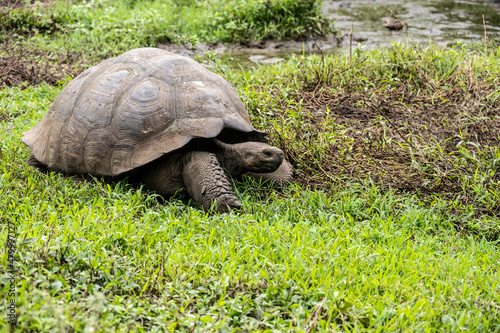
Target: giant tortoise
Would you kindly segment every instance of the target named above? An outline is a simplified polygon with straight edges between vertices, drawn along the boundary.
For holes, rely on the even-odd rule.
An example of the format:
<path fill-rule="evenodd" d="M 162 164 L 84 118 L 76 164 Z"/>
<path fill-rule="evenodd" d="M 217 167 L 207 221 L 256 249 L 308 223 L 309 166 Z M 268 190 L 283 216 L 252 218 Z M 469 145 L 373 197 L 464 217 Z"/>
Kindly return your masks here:
<path fill-rule="evenodd" d="M 32 129 L 25 133 L 22 140 L 33 152 L 30 164 L 69 175 L 90 175 L 115 179 L 126 176 L 167 198 L 178 192 L 187 192 L 205 211 L 213 208 L 220 213 L 242 207 L 231 188 L 226 172 L 236 178 L 247 172 L 253 178 L 283 186 L 292 180 L 292 168 L 284 158 L 281 150 L 267 144 L 266 134 L 253 128 L 244 106 L 237 93 L 226 80 L 189 58 L 156 48 L 139 48 L 107 60 L 85 71 L 69 83 L 56 98 L 45 117 Z"/>

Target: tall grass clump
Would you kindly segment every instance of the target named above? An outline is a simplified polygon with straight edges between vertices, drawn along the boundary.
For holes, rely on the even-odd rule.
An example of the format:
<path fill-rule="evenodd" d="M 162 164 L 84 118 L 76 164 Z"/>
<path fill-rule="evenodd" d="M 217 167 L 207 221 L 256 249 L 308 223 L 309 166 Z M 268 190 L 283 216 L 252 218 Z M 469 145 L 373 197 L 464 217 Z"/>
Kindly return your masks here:
<path fill-rule="evenodd" d="M 370 179 L 385 188 L 405 193 L 413 193 L 432 203 L 436 197 L 449 199 L 447 209 L 462 212 L 456 227 L 474 232 L 481 228 L 480 235 L 498 239 L 500 163 L 500 121 L 498 113 L 500 102 L 498 52 L 494 50 L 487 54 L 459 47 L 444 49 L 434 46 L 427 47 L 395 45 L 391 49 L 359 52 L 351 62 L 348 57 L 341 55 L 294 58 L 271 73 L 266 69 L 241 76 L 249 95 L 248 106 L 259 120 L 264 117 L 275 141 L 286 151 L 289 158 L 295 164 L 301 183 L 330 190 L 353 179 Z M 470 225 L 471 217 L 479 217 L 484 223 Z"/>
<path fill-rule="evenodd" d="M 31 44 L 48 43 L 45 47 L 53 48 L 66 46 L 82 51 L 95 53 L 102 58 L 134 48 L 183 41 L 183 36 L 194 37 L 197 41 L 218 42 L 246 42 L 250 40 L 303 38 L 324 35 L 332 31 L 330 24 L 320 11 L 320 2 L 316 0 L 291 0 L 261 1 L 257 0 L 235 1 L 171 1 L 92 0 L 81 2 L 58 1 L 49 6 L 29 7 L 0 11 L 0 18 L 5 22 L 0 30 L 0 35 L 9 35 L 13 33 L 22 36 L 30 36 Z"/>
<path fill-rule="evenodd" d="M 303 39 L 309 37 L 314 37 L 321 36 L 332 31 L 330 24 L 321 14 L 321 2 L 312 0 L 305 0 L 301 1 L 291 0 L 248 0 L 242 1 L 223 2 L 219 12 L 223 15 L 218 16 L 213 22 L 212 28 L 219 37 L 219 40 L 229 42 L 256 40 L 275 39 L 283 40 L 290 39 Z"/>

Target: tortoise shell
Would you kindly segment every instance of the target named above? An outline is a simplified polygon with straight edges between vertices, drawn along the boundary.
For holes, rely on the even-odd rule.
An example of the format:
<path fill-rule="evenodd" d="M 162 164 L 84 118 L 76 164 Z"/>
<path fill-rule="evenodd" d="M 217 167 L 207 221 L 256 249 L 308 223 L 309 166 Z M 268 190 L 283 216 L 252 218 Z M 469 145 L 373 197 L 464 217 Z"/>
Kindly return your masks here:
<path fill-rule="evenodd" d="M 35 127 L 24 134 L 22 141 L 32 149 L 34 157 L 50 169 L 67 174 L 89 174 L 107 176 L 116 176 L 133 170 L 185 146 L 192 138 L 214 138 L 225 133 L 233 142 L 252 141 L 266 142 L 265 134 L 253 128 L 243 104 L 234 88 L 224 79 L 193 60 L 164 50 L 153 48 L 142 48 L 127 52 L 117 57 L 106 60 L 85 71 L 67 85 L 55 99 L 47 114 Z"/>

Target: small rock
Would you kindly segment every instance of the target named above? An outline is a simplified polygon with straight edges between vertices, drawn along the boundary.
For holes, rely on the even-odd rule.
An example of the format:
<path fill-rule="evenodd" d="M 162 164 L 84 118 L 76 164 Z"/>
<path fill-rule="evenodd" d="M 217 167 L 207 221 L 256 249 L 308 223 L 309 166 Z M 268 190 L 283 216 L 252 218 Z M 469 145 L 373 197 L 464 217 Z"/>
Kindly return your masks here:
<path fill-rule="evenodd" d="M 249 60 L 255 63 L 268 64 L 273 64 L 283 60 L 285 59 L 277 57 L 269 58 L 264 57 L 266 56 L 260 55 L 249 56 Z"/>
<path fill-rule="evenodd" d="M 384 25 L 387 29 L 392 30 L 401 30 L 403 27 L 408 28 L 408 26 L 406 22 L 395 21 L 393 20 L 394 21 L 389 21 L 384 23 Z"/>

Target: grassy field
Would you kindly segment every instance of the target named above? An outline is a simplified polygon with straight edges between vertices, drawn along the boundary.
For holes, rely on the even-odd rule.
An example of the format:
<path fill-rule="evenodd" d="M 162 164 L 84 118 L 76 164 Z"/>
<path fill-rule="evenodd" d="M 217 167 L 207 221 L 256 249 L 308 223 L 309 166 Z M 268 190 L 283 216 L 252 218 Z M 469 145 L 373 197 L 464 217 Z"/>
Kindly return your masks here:
<path fill-rule="evenodd" d="M 114 184 L 99 182 L 77 183 L 58 174 L 41 175 L 25 163 L 30 154 L 19 138 L 42 118 L 56 95 L 72 77 L 64 77 L 108 54 L 139 46 L 154 45 L 151 23 L 144 24 L 145 30 L 135 29 L 119 46 L 103 32 L 87 45 L 73 34 L 74 49 L 90 50 L 104 42 L 100 57 L 78 57 L 66 63 L 57 51 L 46 67 L 36 67 L 41 78 L 20 84 L 23 75 L 10 76 L 0 94 L 0 259 L 7 269 L 9 225 L 17 227 L 14 281 L 9 273 L 0 275 L 0 332 L 10 332 L 7 318 L 11 281 L 15 282 L 16 332 L 141 332 L 272 331 L 309 332 L 314 331 L 377 332 L 500 332 L 499 244 L 500 240 L 500 50 L 497 43 L 444 48 L 397 44 L 390 49 L 370 51 L 354 50 L 352 59 L 346 54 L 293 57 L 284 63 L 242 70 L 229 59 L 219 59 L 214 70 L 234 84 L 247 107 L 255 127 L 269 131 L 272 142 L 283 149 L 296 171 L 294 184 L 285 190 L 263 188 L 249 179 L 233 184 L 246 212 L 208 216 L 193 203 L 176 197 L 162 204 L 154 194 L 122 182 Z M 119 19 L 130 5 L 131 17 L 175 2 L 115 2 L 104 5 L 93 2 L 74 4 L 57 3 L 36 17 L 54 18 L 75 6 L 74 13 L 58 21 L 57 30 L 75 24 L 120 34 L 109 27 L 130 27 Z M 14 54 L 6 51 L 8 42 L 32 50 L 16 60 L 29 62 L 61 42 L 65 33 L 47 31 L 3 41 L 4 52 L 0 54 L 0 74 Z M 226 40 L 227 32 L 212 30 L 208 28 L 204 40 Z M 263 2 L 269 6 L 306 6 L 307 1 Z M 206 2 L 192 1 L 190 5 L 218 12 Z M 177 5 L 177 16 L 194 8 Z M 248 8 L 261 7 L 261 1 L 248 1 Z M 194 35 L 195 28 L 171 31 Z M 114 10 L 121 14 L 104 20 L 106 13 Z M 230 1 L 231 11 L 243 10 Z"/>

